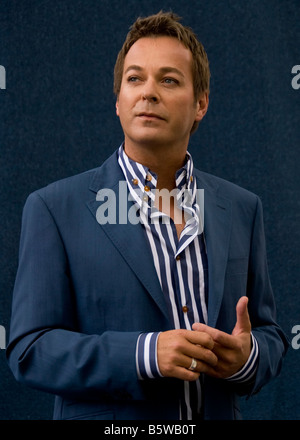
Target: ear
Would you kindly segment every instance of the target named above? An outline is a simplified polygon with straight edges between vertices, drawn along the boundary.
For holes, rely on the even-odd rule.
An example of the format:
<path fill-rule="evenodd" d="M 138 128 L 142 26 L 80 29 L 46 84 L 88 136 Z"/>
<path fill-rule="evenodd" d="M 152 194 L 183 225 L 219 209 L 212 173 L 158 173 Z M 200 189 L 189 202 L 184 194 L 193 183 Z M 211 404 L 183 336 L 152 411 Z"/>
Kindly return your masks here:
<path fill-rule="evenodd" d="M 196 105 L 197 107 L 197 111 L 195 121 L 200 122 L 203 118 L 208 110 L 209 100 L 208 92 L 203 92 L 205 93 L 201 94 L 197 101 Z"/>
<path fill-rule="evenodd" d="M 118 100 L 117 98 L 116 105 L 116 115 L 119 116 L 119 105 Z"/>

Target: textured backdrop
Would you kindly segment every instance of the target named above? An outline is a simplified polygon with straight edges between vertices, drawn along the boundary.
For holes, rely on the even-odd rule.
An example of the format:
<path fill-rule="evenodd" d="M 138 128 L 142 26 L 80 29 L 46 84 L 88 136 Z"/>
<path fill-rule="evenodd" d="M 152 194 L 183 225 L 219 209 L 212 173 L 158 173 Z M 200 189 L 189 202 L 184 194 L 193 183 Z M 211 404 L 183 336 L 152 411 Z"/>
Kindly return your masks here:
<path fill-rule="evenodd" d="M 22 386 L 15 381 L 6 365 L 4 345 L 8 338 L 11 297 L 17 265 L 21 215 L 26 197 L 33 191 L 51 182 L 97 166 L 120 145 L 123 139 L 118 119 L 115 115 L 115 99 L 112 92 L 114 62 L 130 25 L 137 17 L 171 9 L 183 18 L 183 23 L 192 27 L 207 50 L 212 73 L 209 111 L 190 143 L 190 150 L 198 168 L 232 181 L 258 194 L 263 201 L 270 274 L 278 307 L 278 320 L 289 337 L 293 339 L 292 328 L 300 324 L 299 265 L 299 201 L 300 79 L 291 70 L 300 63 L 300 0 L 227 0 L 154 1 L 144 0 L 67 0 L 63 1 L 49 0 L 0 0 L 0 64 L 6 71 L 6 88 L 0 89 L 0 221 L 0 420 L 52 419 L 53 397 Z M 269 384 L 257 395 L 242 404 L 244 419 L 300 419 L 299 350 L 291 348 L 286 358 L 281 376 Z"/>

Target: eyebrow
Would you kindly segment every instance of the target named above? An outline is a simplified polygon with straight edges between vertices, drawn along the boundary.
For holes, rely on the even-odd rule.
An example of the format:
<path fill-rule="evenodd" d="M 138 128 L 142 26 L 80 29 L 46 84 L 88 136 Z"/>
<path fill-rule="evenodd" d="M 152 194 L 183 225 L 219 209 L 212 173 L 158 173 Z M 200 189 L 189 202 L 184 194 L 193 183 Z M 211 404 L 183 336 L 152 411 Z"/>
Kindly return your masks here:
<path fill-rule="evenodd" d="M 184 74 L 178 69 L 174 67 L 168 66 L 164 66 L 166 67 L 161 67 L 159 70 L 160 73 L 175 73 L 181 76 L 182 77 L 184 77 Z M 144 70 L 141 66 L 137 65 L 130 65 L 126 70 L 124 73 L 125 74 L 129 72 L 131 70 L 142 71 Z"/>

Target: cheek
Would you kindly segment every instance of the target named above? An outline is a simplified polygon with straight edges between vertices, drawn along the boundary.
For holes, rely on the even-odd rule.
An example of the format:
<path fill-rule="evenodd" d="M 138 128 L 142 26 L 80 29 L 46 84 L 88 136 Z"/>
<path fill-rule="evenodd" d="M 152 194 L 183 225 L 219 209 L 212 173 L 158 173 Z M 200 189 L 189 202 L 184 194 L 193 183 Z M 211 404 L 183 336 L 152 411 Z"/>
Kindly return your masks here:
<path fill-rule="evenodd" d="M 132 109 L 133 108 L 135 104 L 135 100 L 133 94 L 127 94 L 123 92 L 123 93 L 120 92 L 116 106 L 117 114 L 118 116 L 123 115 L 124 118 L 128 112 L 128 111 Z"/>
<path fill-rule="evenodd" d="M 186 122 L 190 119 L 194 117 L 195 113 L 195 109 L 191 103 L 189 99 L 188 101 L 185 96 L 182 99 L 176 100 L 176 102 L 171 103 L 170 107 L 172 112 L 173 112 L 174 116 L 176 115 L 176 119 L 180 121 L 180 124 L 184 124 L 186 120 Z"/>
<path fill-rule="evenodd" d="M 116 104 L 116 112 L 117 116 L 121 119 L 125 117 L 128 112 L 128 107 L 125 100 L 121 97 L 119 96 L 118 100 Z"/>
<path fill-rule="evenodd" d="M 169 105 L 171 109 L 177 110 L 178 108 L 179 113 L 183 114 L 183 110 L 186 110 L 184 111 L 190 113 L 195 109 L 194 102 L 194 97 L 188 91 L 185 93 L 181 93 L 177 95 L 170 95 L 168 98 Z"/>

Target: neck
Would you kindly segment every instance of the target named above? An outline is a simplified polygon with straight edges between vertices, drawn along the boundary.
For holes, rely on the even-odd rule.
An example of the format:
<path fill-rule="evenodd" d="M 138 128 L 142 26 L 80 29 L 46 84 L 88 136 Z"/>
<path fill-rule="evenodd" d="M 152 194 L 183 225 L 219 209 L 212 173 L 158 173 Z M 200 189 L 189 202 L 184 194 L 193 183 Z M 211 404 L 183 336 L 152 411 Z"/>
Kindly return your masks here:
<path fill-rule="evenodd" d="M 182 148 L 171 147 L 171 148 L 150 146 L 144 147 L 132 145 L 125 140 L 125 151 L 128 156 L 135 161 L 147 167 L 157 175 L 157 189 L 168 189 L 170 192 L 175 186 L 175 172 L 184 165 L 187 148 Z"/>

